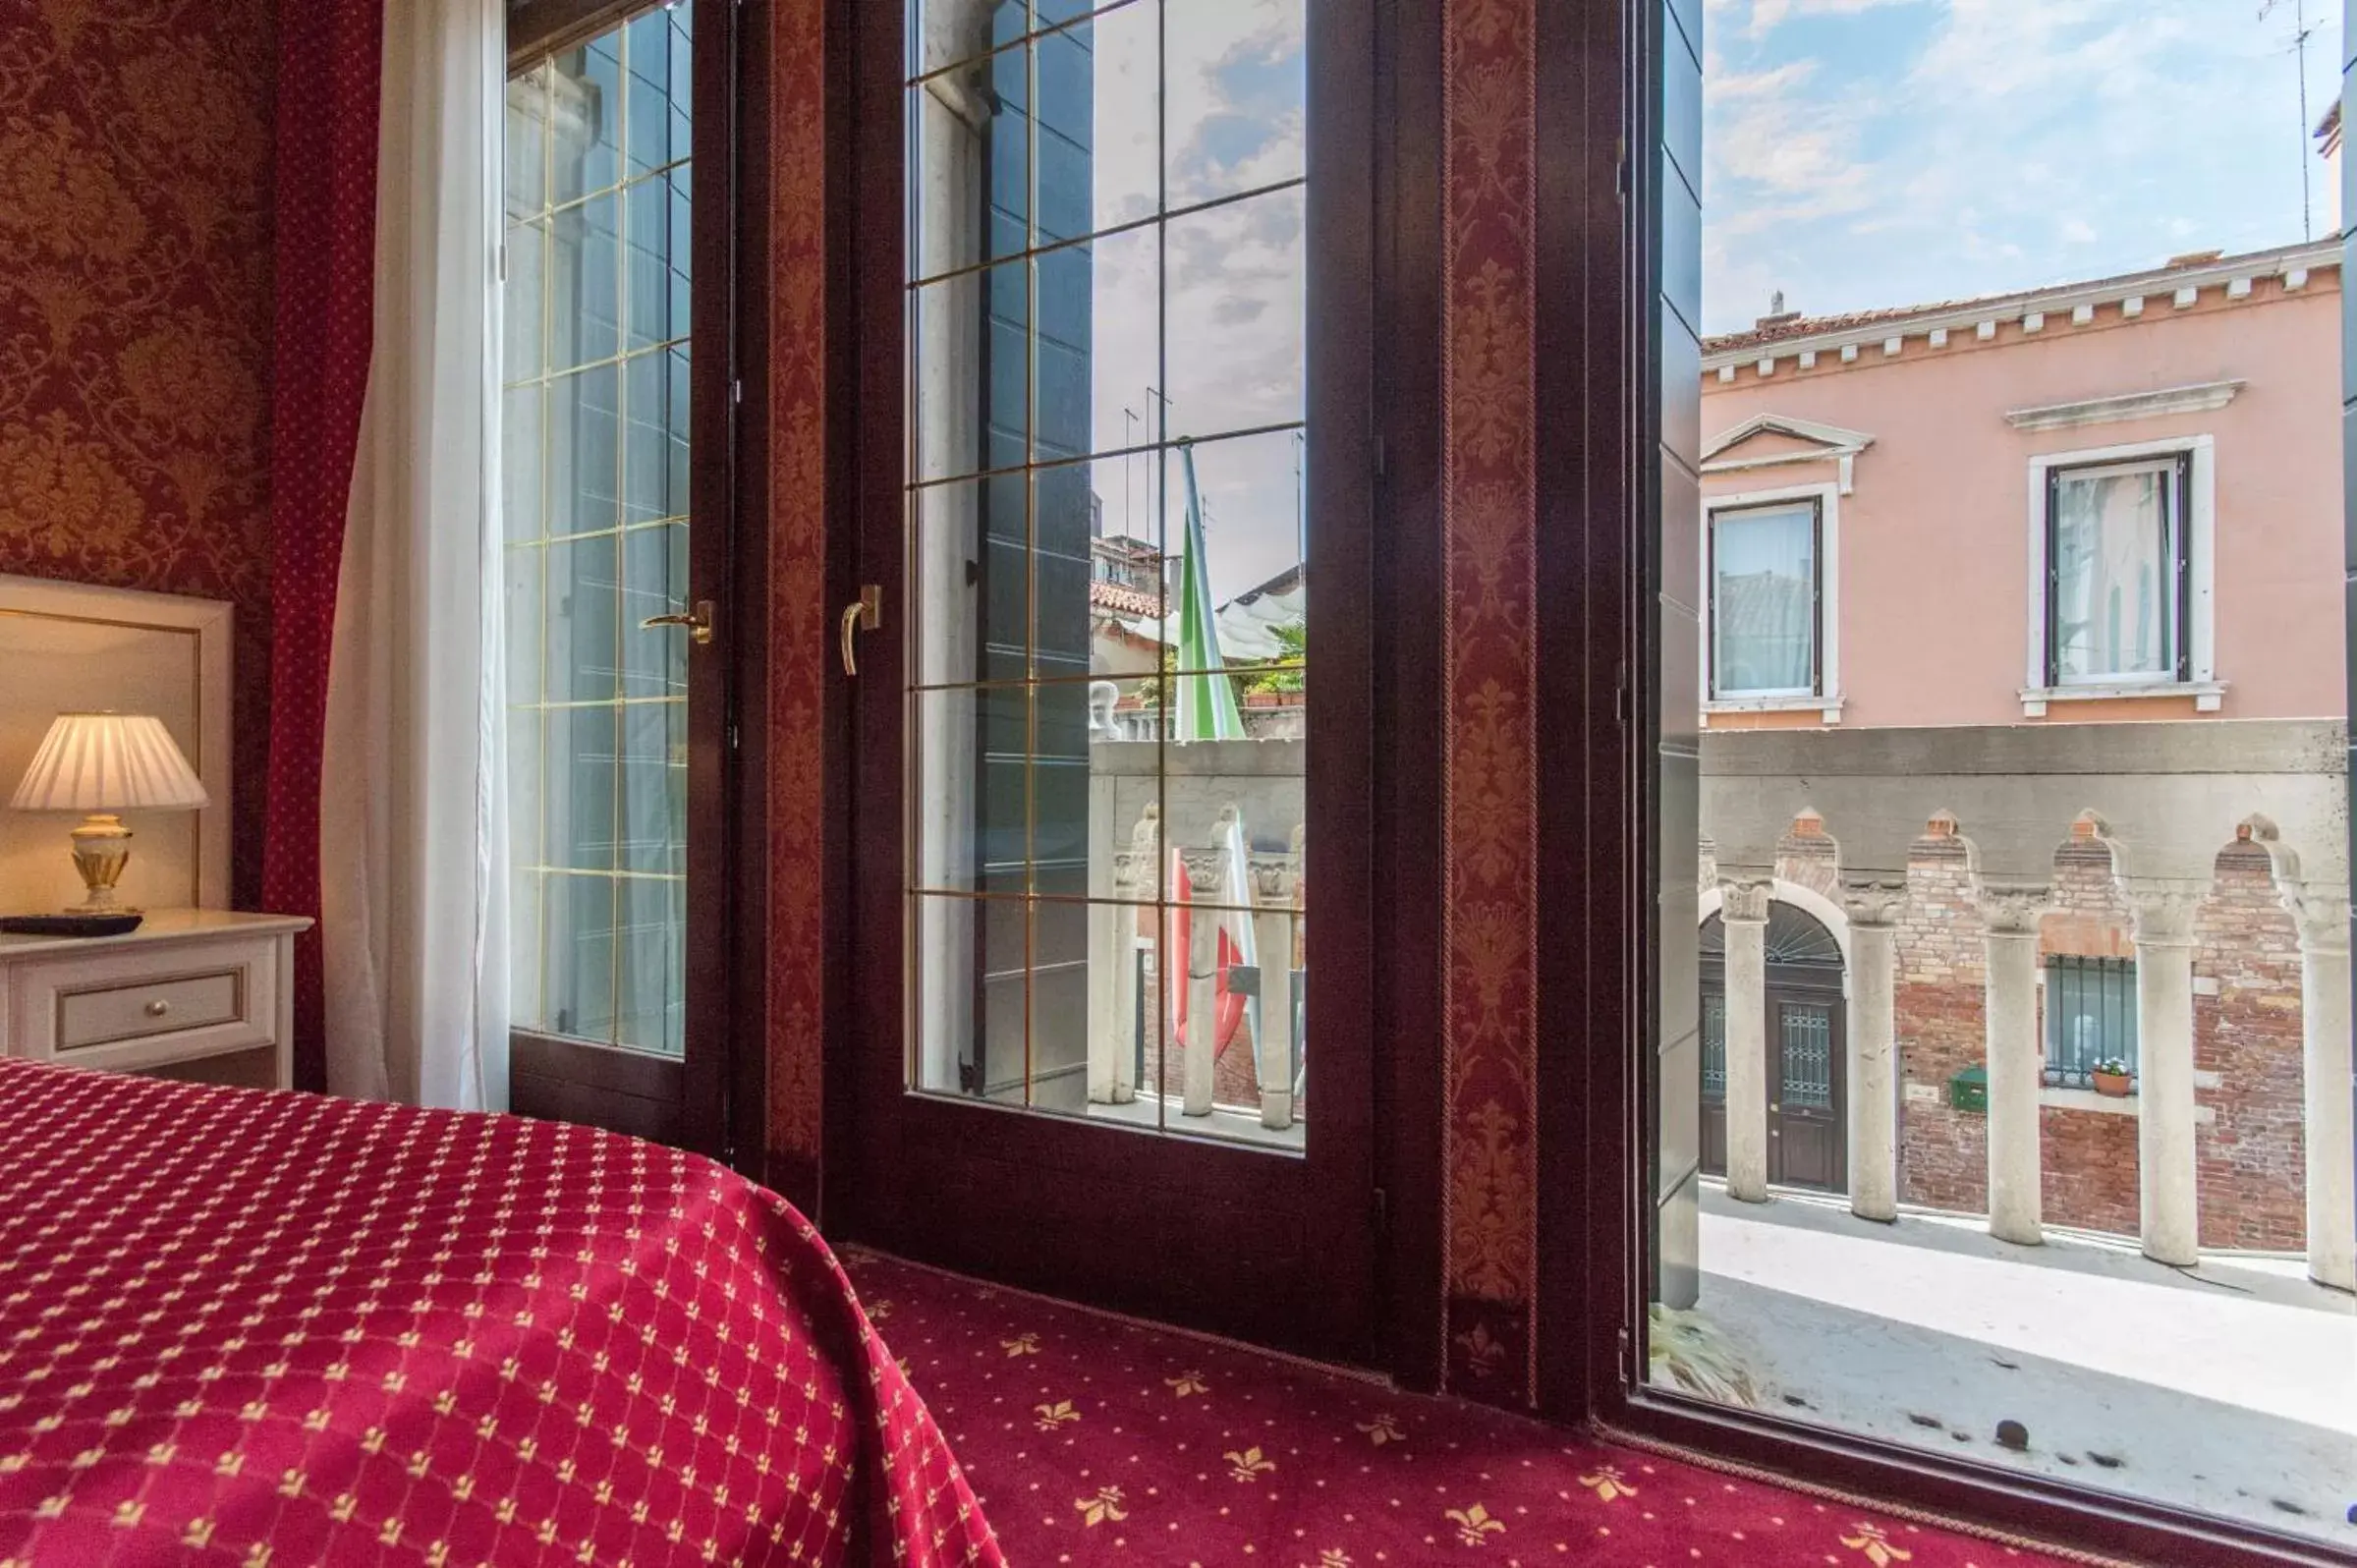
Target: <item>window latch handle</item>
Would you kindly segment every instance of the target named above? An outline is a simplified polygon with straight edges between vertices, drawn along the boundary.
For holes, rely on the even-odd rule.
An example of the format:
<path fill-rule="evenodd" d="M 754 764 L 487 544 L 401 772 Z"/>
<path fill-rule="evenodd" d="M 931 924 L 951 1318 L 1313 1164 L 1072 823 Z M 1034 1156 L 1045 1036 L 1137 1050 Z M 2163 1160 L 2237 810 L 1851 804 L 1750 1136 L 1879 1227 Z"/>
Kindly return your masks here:
<path fill-rule="evenodd" d="M 700 598 L 689 612 L 657 615 L 645 619 L 641 624 L 643 629 L 672 626 L 686 628 L 693 644 L 700 646 L 708 645 L 713 638 L 713 601 Z"/>
<path fill-rule="evenodd" d="M 881 625 L 881 588 L 877 584 L 862 585 L 859 598 L 846 605 L 841 615 L 839 625 L 840 656 L 846 677 L 856 677 L 858 673 L 854 636 L 860 632 L 873 632 Z"/>

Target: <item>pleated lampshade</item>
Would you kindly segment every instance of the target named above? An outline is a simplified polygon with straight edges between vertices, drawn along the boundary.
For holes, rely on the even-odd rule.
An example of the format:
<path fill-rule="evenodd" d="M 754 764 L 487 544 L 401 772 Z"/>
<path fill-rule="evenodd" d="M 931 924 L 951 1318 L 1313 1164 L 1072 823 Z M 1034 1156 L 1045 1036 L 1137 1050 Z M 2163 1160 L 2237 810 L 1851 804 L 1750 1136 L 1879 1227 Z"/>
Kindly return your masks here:
<path fill-rule="evenodd" d="M 160 720 L 153 716 L 102 712 L 58 714 L 11 800 L 12 809 L 24 811 L 114 812 L 124 810 L 191 810 L 205 807 L 208 794 Z"/>

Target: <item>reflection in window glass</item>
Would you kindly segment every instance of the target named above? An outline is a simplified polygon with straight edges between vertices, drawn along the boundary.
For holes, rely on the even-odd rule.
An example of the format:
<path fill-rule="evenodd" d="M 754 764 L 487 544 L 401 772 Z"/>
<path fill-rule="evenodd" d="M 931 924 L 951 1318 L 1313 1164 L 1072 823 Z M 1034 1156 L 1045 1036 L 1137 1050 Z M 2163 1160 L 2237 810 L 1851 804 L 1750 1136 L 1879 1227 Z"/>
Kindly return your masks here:
<path fill-rule="evenodd" d="M 1815 692 L 1817 673 L 1817 518 L 1813 505 L 1791 505 L 1720 511 L 1712 519 L 1712 615 L 1713 688 L 1718 697 L 1805 694 Z"/>
<path fill-rule="evenodd" d="M 676 631 L 641 628 L 646 619 L 687 605 L 690 11 L 658 8 L 513 77 L 508 94 L 504 384 L 504 518 L 514 943 L 511 981 L 518 1028 L 675 1055 L 682 1051 L 685 920 L 686 642 Z"/>
<path fill-rule="evenodd" d="M 1653 1104 L 1651 1376 L 1656 1388 L 2357 1548 L 2357 1212 L 2352 1206 L 2343 502 L 2339 124 L 2298 127 L 2299 94 L 2328 105 L 2342 42 L 2329 16 L 2294 50 L 2247 13 L 2191 15 L 2164 40 L 2129 0 L 2045 13 L 2029 50 L 2016 23 L 1958 6 L 1827 10 L 1732 0 L 1663 10 L 1669 106 L 1700 103 L 1700 136 L 1673 122 L 1663 147 L 1664 212 L 1702 201 L 1701 264 L 1664 257 L 1661 364 L 1702 366 L 1667 389 L 1658 656 L 1658 1034 L 1646 1057 Z M 2055 91 L 2064 78 L 2142 84 L 2126 96 Z"/>
<path fill-rule="evenodd" d="M 920 0 L 910 11 L 907 548 L 912 1087 L 1115 1122 L 1299 1148 L 1306 1111 L 1306 533 L 1304 11 L 1297 3 L 1120 4 L 1093 14 L 982 0 Z"/>
<path fill-rule="evenodd" d="M 2163 677 L 2176 671 L 2180 537 L 2174 464 L 2150 463 L 2100 469 L 2054 470 L 2050 541 L 2053 608 L 2052 655 L 2056 683 Z"/>

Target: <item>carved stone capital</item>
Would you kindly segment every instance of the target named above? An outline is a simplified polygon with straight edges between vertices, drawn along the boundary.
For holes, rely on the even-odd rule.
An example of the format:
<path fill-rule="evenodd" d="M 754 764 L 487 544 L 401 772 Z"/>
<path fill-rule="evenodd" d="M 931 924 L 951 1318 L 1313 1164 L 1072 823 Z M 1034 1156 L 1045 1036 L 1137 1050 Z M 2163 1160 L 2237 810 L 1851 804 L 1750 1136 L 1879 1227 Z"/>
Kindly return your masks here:
<path fill-rule="evenodd" d="M 2052 908 L 2052 888 L 2045 885 L 2030 886 L 1983 884 L 1977 891 L 1976 903 L 1982 916 L 1985 930 L 1989 935 L 2010 937 L 2036 937 L 2043 917 Z"/>
<path fill-rule="evenodd" d="M 1720 913 L 1723 922 L 1765 924 L 1768 918 L 1772 885 L 1766 879 L 1722 880 Z"/>
<path fill-rule="evenodd" d="M 2304 884 L 2287 882 L 2279 886 L 2283 903 L 2295 923 L 2303 955 L 2346 958 L 2350 951 L 2350 927 L 2351 906 L 2347 890 L 2330 884 Z"/>
<path fill-rule="evenodd" d="M 2121 894 L 2130 907 L 2134 940 L 2139 947 L 2191 947 L 2195 916 L 2208 890 L 2205 884 L 2174 879 L 2125 877 L 2116 879 Z"/>
<path fill-rule="evenodd" d="M 1840 904 L 1846 918 L 1853 927 L 1888 927 L 1896 922 L 1906 903 L 1908 891 L 1904 881 L 1844 879 L 1839 886 Z"/>

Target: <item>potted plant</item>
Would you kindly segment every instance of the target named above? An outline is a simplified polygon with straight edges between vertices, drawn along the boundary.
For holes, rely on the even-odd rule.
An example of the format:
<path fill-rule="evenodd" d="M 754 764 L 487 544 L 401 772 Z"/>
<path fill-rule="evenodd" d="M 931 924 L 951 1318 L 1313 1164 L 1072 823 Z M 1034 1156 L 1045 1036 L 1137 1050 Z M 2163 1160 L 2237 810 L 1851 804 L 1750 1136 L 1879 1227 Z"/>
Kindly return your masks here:
<path fill-rule="evenodd" d="M 2125 1097 L 2130 1094 L 2134 1080 L 2132 1068 L 2123 1058 L 2113 1057 L 2097 1061 L 2090 1070 L 2093 1087 L 2098 1093 L 2112 1097 Z"/>

